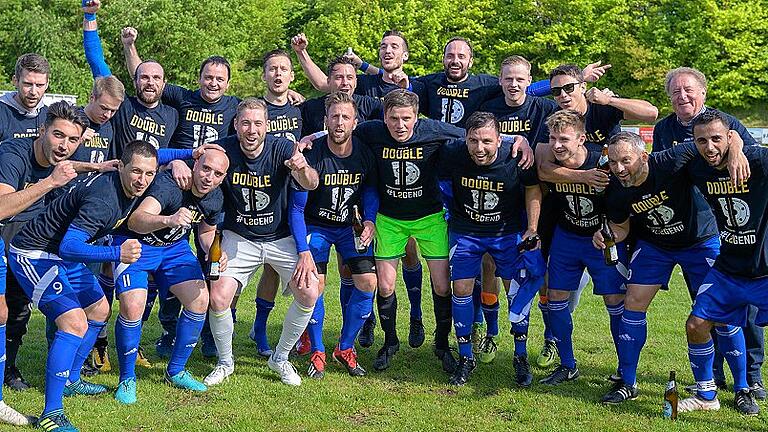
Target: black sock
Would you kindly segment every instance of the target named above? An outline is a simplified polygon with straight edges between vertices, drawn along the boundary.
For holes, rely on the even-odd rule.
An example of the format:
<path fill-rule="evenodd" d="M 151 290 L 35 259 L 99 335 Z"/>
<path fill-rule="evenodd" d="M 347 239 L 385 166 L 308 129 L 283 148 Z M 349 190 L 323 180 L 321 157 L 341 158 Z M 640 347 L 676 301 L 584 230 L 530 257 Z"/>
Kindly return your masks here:
<path fill-rule="evenodd" d="M 394 293 L 390 296 L 386 298 L 377 293 L 377 306 L 382 330 L 384 331 L 385 337 L 384 345 L 389 346 L 394 345 L 399 343 L 399 341 L 396 330 L 397 298 Z"/>
<path fill-rule="evenodd" d="M 6 370 L 16 366 L 16 360 L 19 349 L 21 345 L 20 340 L 6 340 Z"/>
<path fill-rule="evenodd" d="M 449 344 L 448 340 L 451 332 L 452 322 L 452 302 L 450 294 L 446 296 L 440 296 L 433 291 L 432 294 L 436 324 L 435 341 L 435 348 L 445 350 L 449 349 Z"/>

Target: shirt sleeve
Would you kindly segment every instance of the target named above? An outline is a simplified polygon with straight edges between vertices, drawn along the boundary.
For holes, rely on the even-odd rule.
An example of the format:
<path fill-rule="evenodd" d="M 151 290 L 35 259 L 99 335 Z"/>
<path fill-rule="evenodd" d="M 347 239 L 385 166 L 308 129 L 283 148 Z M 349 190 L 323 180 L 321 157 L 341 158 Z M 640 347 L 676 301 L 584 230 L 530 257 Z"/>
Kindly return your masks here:
<path fill-rule="evenodd" d="M 23 185 L 24 177 L 26 173 L 26 168 L 27 164 L 17 154 L 5 151 L 0 156 L 0 183 L 6 184 L 13 187 L 17 192 Z M 14 143 L 6 143 L 3 145 L 14 145 Z"/>
<path fill-rule="evenodd" d="M 181 106 L 183 102 L 185 94 L 188 90 L 180 86 L 175 85 L 171 84 L 166 84 L 162 96 L 162 102 L 178 110 Z"/>
<path fill-rule="evenodd" d="M 730 126 L 732 130 L 735 130 L 740 136 L 744 142 L 744 146 L 748 146 L 757 145 L 756 140 L 752 136 L 744 125 L 736 118 L 732 118 L 732 121 Z"/>
<path fill-rule="evenodd" d="M 520 176 L 521 182 L 525 187 L 535 186 L 539 184 L 540 182 L 537 174 L 537 170 L 535 164 L 530 167 L 525 169 L 518 167 L 520 171 Z M 519 159 L 519 155 L 516 159 L 517 160 Z"/>
<path fill-rule="evenodd" d="M 89 235 L 89 239 L 94 238 L 99 231 L 105 228 L 112 228 L 114 213 L 116 207 L 116 203 L 108 203 L 106 199 L 92 194 L 84 197 L 84 199 L 78 210 L 78 214 L 70 224 L 76 226 L 81 230 Z"/>

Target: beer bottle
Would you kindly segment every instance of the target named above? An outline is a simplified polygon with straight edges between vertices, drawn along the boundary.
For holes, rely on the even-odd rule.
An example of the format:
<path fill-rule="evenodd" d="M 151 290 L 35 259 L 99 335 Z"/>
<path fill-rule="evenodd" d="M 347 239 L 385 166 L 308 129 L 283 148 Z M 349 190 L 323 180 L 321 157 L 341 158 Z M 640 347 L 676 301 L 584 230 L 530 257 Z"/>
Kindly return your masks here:
<path fill-rule="evenodd" d="M 364 229 L 359 211 L 357 205 L 353 205 L 352 210 L 353 208 L 353 232 L 354 238 L 355 248 L 358 253 L 363 253 L 367 251 L 367 246 L 364 246 L 362 242 L 361 236 Z"/>
<path fill-rule="evenodd" d="M 675 371 L 670 371 L 669 380 L 664 394 L 663 417 L 672 420 L 676 420 L 678 411 L 678 402 L 679 396 L 676 384 L 675 375 Z"/>
<path fill-rule="evenodd" d="M 537 234 L 524 239 L 517 245 L 518 254 L 523 252 L 533 250 L 536 246 L 540 238 Z"/>
<path fill-rule="evenodd" d="M 218 280 L 220 275 L 220 266 L 219 261 L 222 255 L 221 246 L 221 232 L 218 230 L 216 230 L 213 241 L 210 247 L 209 254 L 209 258 L 210 262 L 208 280 Z"/>
<path fill-rule="evenodd" d="M 607 217 L 603 217 L 600 231 L 603 238 L 604 247 L 603 251 L 605 263 L 608 265 L 618 265 L 618 251 L 615 239 L 615 236 L 609 225 Z"/>
<path fill-rule="evenodd" d="M 601 155 L 599 159 L 597 164 L 597 168 L 606 172 L 606 174 L 610 172 L 609 160 L 608 155 L 608 145 L 609 144 L 605 143 L 602 149 Z M 603 193 L 606 189 L 602 187 L 595 187 L 595 191 L 599 194 Z"/>

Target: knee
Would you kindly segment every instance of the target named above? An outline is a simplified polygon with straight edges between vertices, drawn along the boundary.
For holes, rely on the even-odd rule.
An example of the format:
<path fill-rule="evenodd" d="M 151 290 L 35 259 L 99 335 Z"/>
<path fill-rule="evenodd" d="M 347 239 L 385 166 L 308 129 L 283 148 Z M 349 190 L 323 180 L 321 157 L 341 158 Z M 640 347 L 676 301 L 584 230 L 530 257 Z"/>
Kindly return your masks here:
<path fill-rule="evenodd" d="M 710 337 L 710 330 L 712 326 L 710 322 L 695 316 L 691 315 L 686 322 L 686 331 L 689 341 L 697 343 L 702 343 L 707 341 Z"/>
<path fill-rule="evenodd" d="M 227 296 L 223 293 L 217 290 L 212 289 L 209 296 L 209 308 L 213 311 L 222 311 L 230 308 L 231 301 L 231 297 Z"/>
<path fill-rule="evenodd" d="M 355 286 L 359 289 L 364 292 L 374 292 L 377 285 L 377 281 L 375 275 L 371 274 L 370 275 L 359 279 L 355 281 Z"/>
<path fill-rule="evenodd" d="M 87 318 L 95 321 L 106 322 L 109 317 L 110 311 L 109 306 L 105 298 L 103 298 L 98 302 L 89 310 L 87 314 Z M 143 312 L 143 305 L 142 303 L 142 314 Z M 141 313 L 138 317 L 141 318 Z"/>
<path fill-rule="evenodd" d="M 319 291 L 318 288 L 313 286 L 314 287 L 309 287 L 299 290 L 294 288 L 294 297 L 297 302 L 304 306 L 309 307 L 314 307 L 319 295 Z"/>
<path fill-rule="evenodd" d="M 187 305 L 184 307 L 194 313 L 203 313 L 207 310 L 209 303 L 209 295 L 207 290 L 203 289 L 197 297 Z"/>
<path fill-rule="evenodd" d="M 547 293 L 548 300 L 551 301 L 564 301 L 568 299 L 569 299 L 570 293 L 569 291 L 568 291 L 549 289 Z"/>
<path fill-rule="evenodd" d="M 58 327 L 61 331 L 75 335 L 79 337 L 83 337 L 86 333 L 88 329 L 88 324 L 84 313 L 79 314 L 73 314 L 63 319 L 57 319 L 56 323 Z"/>

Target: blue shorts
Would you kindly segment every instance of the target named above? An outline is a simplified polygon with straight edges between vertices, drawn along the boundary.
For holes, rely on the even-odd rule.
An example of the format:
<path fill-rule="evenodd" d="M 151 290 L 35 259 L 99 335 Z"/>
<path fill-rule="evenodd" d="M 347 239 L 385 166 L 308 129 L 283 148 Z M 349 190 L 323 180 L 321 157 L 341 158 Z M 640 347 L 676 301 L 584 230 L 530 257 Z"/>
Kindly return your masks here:
<path fill-rule="evenodd" d="M 451 232 L 449 230 L 449 259 L 451 271 L 451 280 L 474 279 L 480 276 L 482 259 L 483 255 L 488 252 L 496 264 L 496 276 L 506 280 L 511 280 L 517 272 L 515 263 L 518 258 L 517 245 L 520 238 L 520 234 L 511 234 L 499 237 L 483 237 Z"/>
<path fill-rule="evenodd" d="M 123 264 L 116 265 L 114 273 L 115 291 L 118 296 L 124 292 L 134 289 L 148 289 L 148 273 L 152 274 L 161 296 L 166 299 L 171 286 L 191 280 L 205 280 L 200 264 L 187 241 L 181 240 L 171 245 L 162 247 L 152 246 L 142 243 L 141 255 L 138 261 L 129 265 Z M 120 246 L 128 238 L 122 237 L 115 237 L 112 245 Z"/>
<path fill-rule="evenodd" d="M 626 248 L 624 242 L 617 244 L 619 262 L 616 266 L 606 265 L 602 251 L 595 248 L 592 243 L 592 238 L 571 233 L 558 226 L 555 230 L 549 255 L 548 270 L 548 288 L 565 291 L 577 291 L 585 267 L 593 279 L 593 294 L 600 295 L 624 294 L 626 290 L 626 279 L 628 272 L 626 265 L 627 259 Z"/>
<path fill-rule="evenodd" d="M 24 292 L 32 301 L 33 306 L 37 308 L 47 317 L 53 320 L 64 313 L 72 309 L 85 308 L 104 298 L 104 294 L 95 276 L 84 264 L 64 261 L 56 255 L 40 251 L 28 251 L 16 249 L 12 246 L 9 252 L 9 265 Z"/>
<path fill-rule="evenodd" d="M 728 275 L 718 270 L 713 267 L 705 278 L 697 293 L 693 307 L 692 315 L 715 323 L 728 324 L 745 328 L 747 322 L 748 305 L 754 305 L 758 310 L 755 320 L 756 325 L 761 326 L 768 324 L 768 278 L 750 279 Z"/>
<path fill-rule="evenodd" d="M 628 283 L 642 285 L 664 285 L 668 283 L 675 265 L 679 264 L 683 270 L 689 277 L 690 287 L 694 294 L 710 270 L 719 252 L 720 244 L 718 236 L 713 237 L 691 247 L 677 250 L 664 249 L 642 240 L 638 240 L 630 261 L 630 275 Z"/>
<path fill-rule="evenodd" d="M 7 259 L 5 255 L 5 246 L 4 241 L 0 237 L 0 252 L 2 252 L 2 262 L 0 262 L 0 295 L 5 295 L 6 291 L 6 285 L 7 263 Z"/>
<path fill-rule="evenodd" d="M 364 258 L 368 258 L 372 261 L 373 253 L 370 244 L 364 253 L 360 253 L 356 250 L 353 231 L 351 226 L 337 227 L 329 227 L 314 225 L 307 225 L 308 241 L 309 249 L 316 264 L 320 264 L 317 268 L 327 268 L 331 245 L 335 246 L 336 250 L 341 256 L 345 264 Z M 375 271 L 372 267 L 369 271 L 361 272 L 362 269 L 355 268 L 352 274 L 371 273 Z"/>

